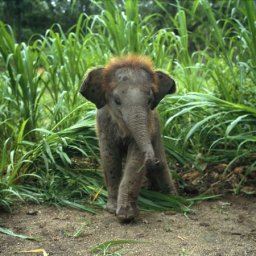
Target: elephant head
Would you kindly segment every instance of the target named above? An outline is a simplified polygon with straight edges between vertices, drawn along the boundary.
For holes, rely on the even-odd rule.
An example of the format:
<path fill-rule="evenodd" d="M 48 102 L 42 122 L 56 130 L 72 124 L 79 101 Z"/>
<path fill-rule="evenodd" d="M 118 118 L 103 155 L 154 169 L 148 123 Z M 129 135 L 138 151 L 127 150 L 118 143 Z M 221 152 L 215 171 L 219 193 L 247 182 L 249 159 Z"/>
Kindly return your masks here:
<path fill-rule="evenodd" d="M 176 92 L 176 86 L 174 80 L 168 75 L 161 71 L 154 71 L 151 62 L 148 58 L 135 56 L 129 56 L 127 57 L 113 59 L 103 68 L 97 68 L 90 71 L 84 81 L 81 87 L 80 92 L 84 97 L 95 104 L 98 109 L 105 107 L 107 108 L 118 125 L 127 131 L 126 135 L 134 139 L 139 149 L 144 153 L 145 159 L 145 163 L 149 168 L 159 163 L 155 156 L 152 144 L 152 132 L 151 126 L 153 117 L 152 112 L 159 102 L 166 94 L 170 94 Z"/>

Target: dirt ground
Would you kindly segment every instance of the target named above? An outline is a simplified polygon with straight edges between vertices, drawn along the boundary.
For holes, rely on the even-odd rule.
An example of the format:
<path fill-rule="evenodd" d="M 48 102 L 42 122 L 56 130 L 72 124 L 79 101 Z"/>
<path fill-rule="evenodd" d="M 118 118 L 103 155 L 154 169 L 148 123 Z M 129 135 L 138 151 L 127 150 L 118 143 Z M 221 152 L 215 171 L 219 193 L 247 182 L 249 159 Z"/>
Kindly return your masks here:
<path fill-rule="evenodd" d="M 256 255 L 256 197 L 228 196 L 214 201 L 206 201 L 192 207 L 195 213 L 187 215 L 171 212 L 141 212 L 137 221 L 129 224 L 120 224 L 113 215 L 101 210 L 95 215 L 75 210 L 42 205 L 32 205 L 18 206 L 13 213 L 0 213 L 0 227 L 12 229 L 16 233 L 37 237 L 38 241 L 25 240 L 0 233 L 0 255 L 6 256 L 21 255 L 43 255 L 43 252 L 24 252 L 43 248 L 48 255 L 72 256 L 81 255 L 117 255 L 164 256 L 177 255 L 181 256 L 192 255 L 229 256 Z M 107 247 L 97 252 L 91 252 L 92 248 L 106 241 L 123 239 L 134 240 L 140 243 L 130 243 Z"/>

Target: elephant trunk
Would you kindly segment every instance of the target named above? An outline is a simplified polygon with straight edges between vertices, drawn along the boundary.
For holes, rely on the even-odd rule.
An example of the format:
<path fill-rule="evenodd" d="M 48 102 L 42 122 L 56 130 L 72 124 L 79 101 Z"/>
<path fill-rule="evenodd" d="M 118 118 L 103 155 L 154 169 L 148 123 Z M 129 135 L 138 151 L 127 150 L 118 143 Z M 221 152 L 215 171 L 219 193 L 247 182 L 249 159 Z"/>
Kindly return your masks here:
<path fill-rule="evenodd" d="M 148 113 L 147 112 L 143 107 L 135 107 L 137 108 L 130 109 L 130 111 L 125 115 L 123 115 L 129 130 L 130 130 L 131 134 L 139 148 L 144 155 L 144 163 L 146 167 L 146 168 L 151 169 L 156 167 L 160 164 L 159 160 L 155 157 L 155 153 L 152 145 L 150 132 L 148 127 L 149 127 Z"/>

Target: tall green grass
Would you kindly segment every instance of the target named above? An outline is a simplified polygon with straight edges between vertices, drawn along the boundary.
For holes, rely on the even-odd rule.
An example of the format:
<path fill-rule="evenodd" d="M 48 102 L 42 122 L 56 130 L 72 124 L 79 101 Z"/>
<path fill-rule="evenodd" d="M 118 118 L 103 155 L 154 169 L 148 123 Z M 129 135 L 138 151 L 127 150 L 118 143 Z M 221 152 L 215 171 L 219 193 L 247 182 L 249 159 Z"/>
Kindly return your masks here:
<path fill-rule="evenodd" d="M 12 111 L 12 117 L 16 119 L 22 117 L 24 121 L 27 120 L 26 130 L 29 131 L 37 126 L 37 122 L 39 117 L 38 103 L 44 91 L 39 85 L 41 77 L 36 71 L 39 66 L 38 58 L 38 54 L 33 50 L 34 46 L 30 46 L 23 43 L 19 44 L 16 43 L 10 27 L 6 26 L 1 22 L 0 25 L 0 31 L 1 35 L 0 40 L 0 51 L 2 58 L 2 60 L 5 64 L 7 72 L 3 77 L 9 87 L 2 88 L 6 105 L 5 111 Z"/>
<path fill-rule="evenodd" d="M 164 127 L 164 141 L 170 162 L 176 161 L 183 165 L 196 165 L 202 161 L 208 164 L 227 163 L 226 173 L 239 164 L 247 165 L 247 174 L 255 172 L 255 112 L 256 52 L 255 3 L 251 1 L 221 3 L 219 8 L 212 8 L 212 2 L 206 0 L 188 2 L 178 1 L 172 2 L 156 0 L 152 5 L 160 12 L 142 15 L 140 1 L 125 0 L 120 4 L 113 0 L 108 1 L 91 1 L 98 9 L 98 14 L 92 15 L 81 14 L 77 22 L 68 32 L 64 32 L 59 24 L 55 24 L 42 35 L 33 35 L 28 43 L 17 43 L 12 28 L 5 24 L 0 23 L 0 104 L 0 141 L 3 146 L 0 150 L 0 206 L 7 208 L 17 200 L 56 203 L 93 211 L 88 202 L 103 206 L 106 196 L 101 175 L 98 170 L 99 156 L 95 131 L 95 107 L 90 103 L 84 101 L 78 92 L 82 78 L 89 68 L 104 65 L 108 58 L 114 55 L 122 55 L 130 52 L 149 55 L 154 61 L 156 68 L 164 69 L 174 77 L 178 85 L 178 95 L 168 97 L 160 104 L 159 108 Z M 186 202 L 181 199 L 177 201 L 165 197 L 160 205 L 159 195 L 148 195 L 142 192 L 141 205 L 146 208 L 157 209 L 166 209 L 166 205 L 186 211 Z M 86 167 L 74 163 L 77 156 Z M 170 12 L 170 8 L 176 12 Z"/>

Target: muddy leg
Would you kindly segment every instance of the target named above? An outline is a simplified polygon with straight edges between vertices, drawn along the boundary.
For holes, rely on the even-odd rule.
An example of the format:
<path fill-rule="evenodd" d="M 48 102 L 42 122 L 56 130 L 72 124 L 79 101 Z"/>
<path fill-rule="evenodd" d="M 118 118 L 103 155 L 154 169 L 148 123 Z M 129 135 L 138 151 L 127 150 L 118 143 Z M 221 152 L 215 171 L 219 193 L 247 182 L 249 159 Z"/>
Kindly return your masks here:
<path fill-rule="evenodd" d="M 153 145 L 155 153 L 156 158 L 158 158 L 160 162 L 159 166 L 160 167 L 152 170 L 147 170 L 147 177 L 149 181 L 150 187 L 150 189 L 164 192 L 165 193 L 170 193 L 174 195 L 177 195 L 177 189 L 171 175 L 171 173 L 168 166 L 164 149 L 161 139 L 160 128 L 159 126 L 158 131 L 156 137 L 153 142 Z"/>
<path fill-rule="evenodd" d="M 129 146 L 128 151 L 126 164 L 124 170 L 123 177 L 120 184 L 118 195 L 118 200 L 116 214 L 119 220 L 124 221 L 129 221 L 135 218 L 138 213 L 138 209 L 137 202 L 142 180 L 144 173 L 144 168 L 143 164 L 144 160 L 143 155 L 139 150 L 135 143 Z"/>
<path fill-rule="evenodd" d="M 106 210 L 112 213 L 116 213 L 118 190 L 122 174 L 122 158 L 119 151 L 118 147 L 117 147 L 111 143 L 109 143 L 103 140 L 100 140 L 100 147 L 102 166 L 103 170 L 108 193 L 108 199 L 106 207 Z"/>

